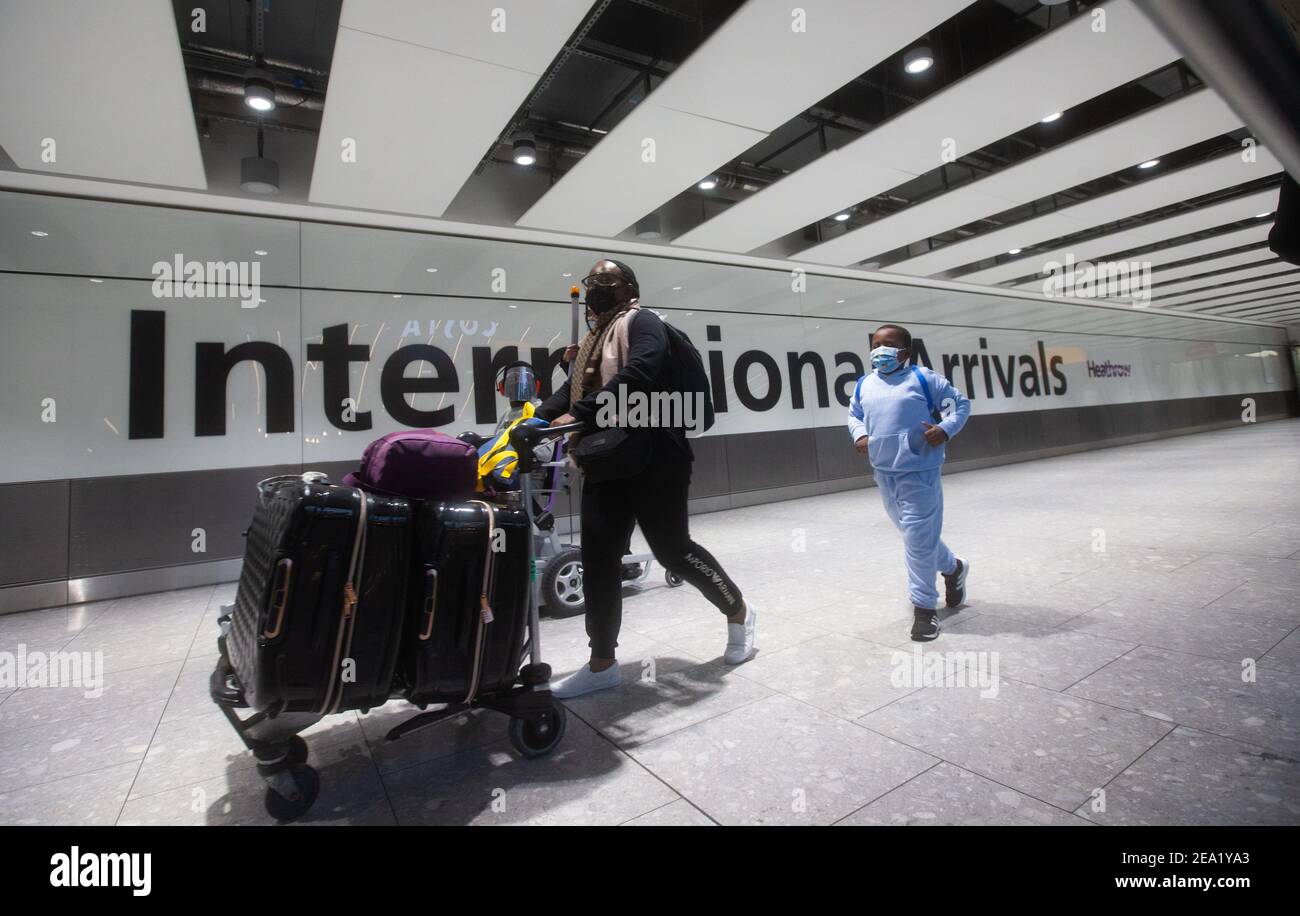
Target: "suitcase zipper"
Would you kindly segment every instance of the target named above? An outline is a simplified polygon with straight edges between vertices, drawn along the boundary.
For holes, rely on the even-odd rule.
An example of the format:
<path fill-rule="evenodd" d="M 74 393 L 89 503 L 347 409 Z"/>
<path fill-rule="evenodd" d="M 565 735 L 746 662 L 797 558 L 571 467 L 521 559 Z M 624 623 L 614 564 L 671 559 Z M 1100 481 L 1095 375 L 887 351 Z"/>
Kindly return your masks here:
<path fill-rule="evenodd" d="M 359 498 L 358 520 L 349 567 L 347 580 L 343 589 L 343 603 L 337 635 L 334 655 L 327 688 L 321 710 L 322 715 L 336 712 L 343 699 L 344 687 L 340 679 L 340 667 L 342 660 L 350 650 L 352 633 L 354 629 L 359 600 L 357 591 L 363 566 L 365 536 L 366 538 L 368 497 L 361 489 L 352 490 Z"/>
<path fill-rule="evenodd" d="M 488 596 L 491 586 L 491 580 L 494 563 L 493 538 L 495 526 L 494 508 L 488 503 L 476 499 L 469 502 L 482 506 L 486 512 L 488 517 L 487 548 L 485 555 L 483 579 L 480 597 L 480 609 L 475 641 L 474 658 L 470 685 L 464 703 L 469 705 L 475 699 L 480 681 L 484 649 L 484 635 L 486 627 L 494 619 Z"/>

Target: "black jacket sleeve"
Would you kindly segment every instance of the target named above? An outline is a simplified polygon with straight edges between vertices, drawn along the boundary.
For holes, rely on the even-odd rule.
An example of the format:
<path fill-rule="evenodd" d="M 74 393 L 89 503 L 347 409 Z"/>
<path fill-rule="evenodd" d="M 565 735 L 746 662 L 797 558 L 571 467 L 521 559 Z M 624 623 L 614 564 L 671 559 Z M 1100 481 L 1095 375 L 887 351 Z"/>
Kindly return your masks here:
<path fill-rule="evenodd" d="M 629 327 L 629 355 L 624 367 L 604 386 L 589 392 L 583 399 L 574 405 L 571 411 L 577 420 L 594 427 L 599 407 L 598 397 L 602 391 L 607 391 L 616 397 L 620 386 L 626 386 L 627 391 L 653 392 L 663 387 L 662 381 L 670 351 L 670 345 L 666 330 L 658 316 L 645 310 L 638 310 Z M 537 416 L 550 420 L 569 411 L 570 383 L 568 380 L 537 409 Z"/>
<path fill-rule="evenodd" d="M 566 378 L 562 385 L 557 389 L 535 409 L 535 416 L 548 421 L 555 419 L 568 411 L 570 396 L 570 381 Z"/>

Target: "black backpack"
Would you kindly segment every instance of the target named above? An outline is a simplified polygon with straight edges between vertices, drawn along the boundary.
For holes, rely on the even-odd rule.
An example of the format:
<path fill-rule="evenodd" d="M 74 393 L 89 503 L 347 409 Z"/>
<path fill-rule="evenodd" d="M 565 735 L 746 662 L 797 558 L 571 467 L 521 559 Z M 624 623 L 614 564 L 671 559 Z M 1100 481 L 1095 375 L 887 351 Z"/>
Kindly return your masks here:
<path fill-rule="evenodd" d="M 673 367 L 674 389 L 685 394 L 703 394 L 704 416 L 703 428 L 706 431 L 714 425 L 715 417 L 711 396 L 711 385 L 700 353 L 686 333 L 668 322 L 663 321 L 670 345 L 669 360 Z"/>

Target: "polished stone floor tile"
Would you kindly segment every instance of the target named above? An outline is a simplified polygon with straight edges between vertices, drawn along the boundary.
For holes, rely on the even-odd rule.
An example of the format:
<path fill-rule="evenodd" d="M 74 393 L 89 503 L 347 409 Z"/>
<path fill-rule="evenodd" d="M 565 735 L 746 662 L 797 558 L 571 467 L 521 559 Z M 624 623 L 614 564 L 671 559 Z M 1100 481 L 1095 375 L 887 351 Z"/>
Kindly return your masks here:
<path fill-rule="evenodd" d="M 562 744 L 551 755 L 533 759 L 522 758 L 506 740 L 381 775 L 400 825 L 518 824 L 525 825 L 620 824 L 677 800 L 679 795 L 576 717 L 570 716 Z"/>
<path fill-rule="evenodd" d="M 1071 687 L 1067 693 L 1233 738 L 1289 755 L 1300 756 L 1300 705 L 1295 701 L 1300 692 L 1300 672 L 1286 667 L 1259 664 L 1251 677 L 1248 664 L 1208 659 L 1142 646 Z"/>
<path fill-rule="evenodd" d="M 0 792 L 37 785 L 130 762 L 138 763 L 145 755 L 162 712 L 163 702 L 121 709 L 113 715 L 86 717 L 5 731 L 0 742 Z"/>
<path fill-rule="evenodd" d="M 132 761 L 11 791 L 0 791 L 0 825 L 56 825 L 101 826 L 114 824 L 139 769 L 139 762 Z"/>
<path fill-rule="evenodd" d="M 1085 825 L 1082 820 L 1065 811 L 948 763 L 940 763 L 836 823 L 842 826 L 1065 826 Z"/>
<path fill-rule="evenodd" d="M 1128 597 L 1113 600 L 1092 611 L 1066 622 L 1061 627 L 1082 634 L 1227 660 L 1258 658 L 1284 638 L 1295 626 L 1294 621 L 1250 616 L 1215 608 L 1179 605 L 1160 598 Z"/>
<path fill-rule="evenodd" d="M 684 799 L 680 799 L 652 811 L 624 822 L 621 826 L 647 826 L 668 827 L 691 826 L 717 826 L 717 824 L 689 802 Z"/>
<path fill-rule="evenodd" d="M 1240 742 L 1180 726 L 1105 787 L 1104 806 L 1093 800 L 1079 809 L 1078 815 L 1105 825 L 1294 825 L 1300 822 L 1300 761 Z"/>
<path fill-rule="evenodd" d="M 979 687 L 926 687 L 857 720 L 861 725 L 1053 805 L 1071 811 L 1130 764 L 1172 728 L 1171 724 L 1146 716 L 1004 679 L 993 697 Z"/>
<path fill-rule="evenodd" d="M 785 696 L 773 696 L 634 749 L 631 755 L 720 824 L 830 824 L 936 763 L 932 757 Z"/>

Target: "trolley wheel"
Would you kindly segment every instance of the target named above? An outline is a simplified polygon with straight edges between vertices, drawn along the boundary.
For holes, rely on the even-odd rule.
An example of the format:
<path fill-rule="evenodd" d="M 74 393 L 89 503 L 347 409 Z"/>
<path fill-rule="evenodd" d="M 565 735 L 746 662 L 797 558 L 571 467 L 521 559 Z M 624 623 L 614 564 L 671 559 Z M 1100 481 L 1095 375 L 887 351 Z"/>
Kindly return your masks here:
<path fill-rule="evenodd" d="M 309 756 L 309 752 L 307 744 L 301 736 L 297 735 L 293 735 L 289 740 L 289 747 L 288 762 L 291 764 L 305 764 Z"/>
<path fill-rule="evenodd" d="M 295 820 L 307 811 L 318 797 L 320 789 L 319 776 L 315 769 L 304 764 L 295 763 L 286 767 L 269 780 L 264 802 L 267 812 L 278 821 L 285 822 Z"/>
<path fill-rule="evenodd" d="M 565 734 L 567 717 L 565 708 L 557 703 L 546 710 L 531 717 L 512 717 L 509 727 L 509 738 L 515 749 L 526 758 L 538 758 L 551 753 L 558 745 Z"/>
<path fill-rule="evenodd" d="M 680 574 L 670 571 L 665 571 L 665 581 L 668 587 L 673 588 L 679 587 L 684 583 L 684 579 Z"/>
<path fill-rule="evenodd" d="M 541 585 L 544 602 L 552 617 L 563 618 L 576 616 L 585 612 L 585 597 L 583 585 L 583 570 L 580 549 L 570 548 L 559 553 L 548 562 L 543 573 Z"/>

